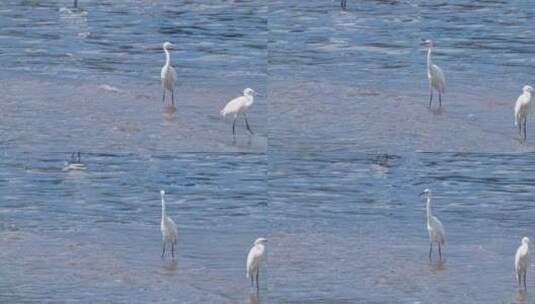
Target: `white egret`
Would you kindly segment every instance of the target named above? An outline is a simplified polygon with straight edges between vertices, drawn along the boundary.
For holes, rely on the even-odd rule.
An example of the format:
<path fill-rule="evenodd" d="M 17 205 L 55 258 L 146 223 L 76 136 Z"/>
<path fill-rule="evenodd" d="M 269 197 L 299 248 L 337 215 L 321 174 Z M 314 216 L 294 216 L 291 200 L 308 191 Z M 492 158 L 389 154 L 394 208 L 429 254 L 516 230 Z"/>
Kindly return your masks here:
<path fill-rule="evenodd" d="M 164 197 L 166 192 L 162 189 L 160 192 L 161 196 L 162 212 L 161 225 L 160 230 L 161 228 L 163 247 L 162 254 L 162 258 L 164 257 L 167 244 L 171 244 L 172 253 L 172 257 L 174 257 L 174 251 L 176 243 L 177 235 L 177 228 L 175 222 L 171 218 L 166 215 L 166 206 Z"/>
<path fill-rule="evenodd" d="M 247 130 L 252 134 L 254 134 L 249 125 L 248 122 L 246 113 L 249 107 L 254 103 L 254 99 L 255 91 L 250 88 L 246 88 L 243 92 L 243 96 L 238 97 L 229 101 L 221 111 L 220 114 L 224 117 L 229 114 L 234 114 L 233 129 L 233 136 L 235 136 L 235 124 L 239 114 L 243 114 L 245 121 Z"/>
<path fill-rule="evenodd" d="M 255 240 L 253 247 L 250 250 L 247 257 L 246 272 L 246 278 L 250 278 L 252 287 L 254 287 L 254 282 L 256 279 L 256 286 L 258 291 L 259 285 L 259 276 L 260 264 L 264 254 L 265 250 L 265 244 L 268 240 L 264 238 L 259 238 Z"/>
<path fill-rule="evenodd" d="M 427 208 L 427 228 L 429 236 L 430 242 L 429 259 L 431 259 L 433 244 L 434 242 L 438 244 L 439 257 L 442 259 L 441 252 L 441 245 L 445 245 L 445 231 L 443 226 L 440 220 L 436 217 L 432 215 L 431 208 L 431 190 L 426 189 L 419 195 L 426 195 L 427 199 L 426 210 Z"/>
<path fill-rule="evenodd" d="M 169 42 L 165 42 L 163 45 L 163 49 L 165 53 L 166 57 L 166 61 L 164 65 L 161 70 L 161 78 L 163 89 L 163 97 L 162 99 L 165 104 L 165 96 L 166 90 L 170 91 L 172 95 L 172 103 L 174 106 L 174 90 L 175 82 L 177 77 L 174 69 L 171 65 L 171 57 L 169 49 L 173 48 L 175 46 Z"/>
<path fill-rule="evenodd" d="M 515 118 L 515 126 L 518 126 L 519 134 L 521 141 L 525 141 L 527 136 L 526 127 L 527 116 L 529 113 L 530 107 L 531 97 L 533 90 L 532 86 L 526 85 L 523 88 L 523 93 L 518 98 L 515 104 L 514 114 Z M 522 129 L 524 133 L 522 136 Z"/>
<path fill-rule="evenodd" d="M 429 109 L 431 106 L 433 95 L 433 89 L 437 90 L 439 97 L 439 107 L 441 107 L 441 95 L 444 94 L 446 86 L 446 80 L 443 72 L 441 68 L 436 65 L 432 63 L 431 55 L 433 44 L 431 40 L 427 40 L 424 42 L 428 45 L 427 62 L 427 73 L 430 89 Z"/>
<path fill-rule="evenodd" d="M 63 171 L 80 170 L 84 170 L 86 169 L 85 165 L 81 162 L 81 154 L 82 153 L 78 152 L 77 153 L 73 152 L 71 155 L 71 157 L 70 161 L 65 161 L 64 164 Z"/>
<path fill-rule="evenodd" d="M 521 243 L 516 252 L 515 257 L 515 262 L 514 267 L 517 278 L 518 283 L 520 288 L 522 285 L 522 277 L 524 284 L 524 289 L 526 289 L 526 278 L 527 270 L 529 263 L 529 245 L 530 241 L 528 237 L 523 237 Z"/>

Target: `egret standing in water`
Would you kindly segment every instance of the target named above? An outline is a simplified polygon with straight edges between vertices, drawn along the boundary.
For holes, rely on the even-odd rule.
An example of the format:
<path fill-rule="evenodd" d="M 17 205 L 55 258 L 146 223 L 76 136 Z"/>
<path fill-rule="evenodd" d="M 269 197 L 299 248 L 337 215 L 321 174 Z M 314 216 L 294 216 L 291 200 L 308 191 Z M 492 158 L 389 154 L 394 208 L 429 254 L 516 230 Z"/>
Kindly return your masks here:
<path fill-rule="evenodd" d="M 239 114 L 243 114 L 247 130 L 252 134 L 254 134 L 250 127 L 248 123 L 247 116 L 247 111 L 250 106 L 254 103 L 254 99 L 255 91 L 250 88 L 246 88 L 243 92 L 243 96 L 238 97 L 228 102 L 225 106 L 221 111 L 220 114 L 224 117 L 229 114 L 233 114 L 234 118 L 232 130 L 233 130 L 233 136 L 235 136 L 235 124 Z"/>
<path fill-rule="evenodd" d="M 529 113 L 530 107 L 531 97 L 533 90 L 532 86 L 527 85 L 523 87 L 523 93 L 518 98 L 515 104 L 514 114 L 515 118 L 515 126 L 518 126 L 519 134 L 521 142 L 525 142 L 527 135 L 526 128 L 527 116 Z M 522 134 L 523 131 L 523 136 Z"/>
<path fill-rule="evenodd" d="M 441 107 L 441 95 L 444 94 L 446 86 L 446 80 L 443 72 L 441 68 L 436 65 L 432 63 L 431 55 L 433 44 L 431 40 L 426 40 L 424 44 L 428 45 L 427 62 L 427 75 L 430 88 L 430 92 L 429 107 L 430 109 L 433 97 L 433 89 L 437 90 L 439 97 L 439 107 Z"/>
<path fill-rule="evenodd" d="M 166 61 L 164 65 L 161 70 L 161 78 L 163 89 L 163 97 L 162 99 L 165 104 L 165 95 L 167 89 L 171 92 L 172 99 L 172 103 L 174 106 L 174 89 L 176 78 L 177 78 L 175 70 L 171 65 L 171 57 L 169 49 L 173 48 L 175 46 L 169 42 L 165 42 L 163 45 L 163 49 L 165 53 L 166 57 Z"/>
<path fill-rule="evenodd" d="M 419 195 L 426 195 L 427 199 L 426 210 L 427 208 L 427 228 L 429 236 L 430 242 L 429 259 L 431 259 L 432 253 L 433 244 L 434 242 L 438 244 L 439 257 L 442 259 L 441 252 L 441 245 L 445 245 L 445 231 L 443 226 L 440 220 L 436 217 L 432 215 L 431 208 L 431 190 L 426 189 Z"/>
<path fill-rule="evenodd" d="M 526 279 L 527 269 L 529 265 L 529 245 L 530 241 L 528 237 L 523 237 L 521 243 L 516 252 L 514 268 L 519 286 L 520 288 L 522 285 L 522 278 L 523 282 L 524 289 L 526 289 Z"/>
<path fill-rule="evenodd" d="M 255 240 L 253 247 L 250 250 L 247 257 L 246 272 L 246 278 L 250 278 L 252 287 L 254 287 L 254 282 L 256 279 L 256 286 L 258 291 L 259 287 L 259 277 L 260 263 L 263 258 L 265 250 L 265 243 L 268 241 L 264 238 L 259 238 Z"/>
<path fill-rule="evenodd" d="M 162 212 L 161 225 L 162 241 L 163 243 L 162 258 L 164 257 L 167 244 L 171 245 L 172 257 L 174 257 L 174 252 L 176 243 L 177 235 L 177 228 L 175 222 L 171 218 L 166 215 L 166 206 L 164 197 L 166 191 L 162 190 L 160 192 L 161 196 Z"/>

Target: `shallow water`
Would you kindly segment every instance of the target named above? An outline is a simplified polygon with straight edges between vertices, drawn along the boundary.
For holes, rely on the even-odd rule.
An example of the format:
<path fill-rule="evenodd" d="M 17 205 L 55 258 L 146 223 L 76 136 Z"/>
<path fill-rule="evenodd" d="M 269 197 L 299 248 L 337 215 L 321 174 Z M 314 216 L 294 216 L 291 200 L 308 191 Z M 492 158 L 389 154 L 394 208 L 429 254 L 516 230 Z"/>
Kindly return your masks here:
<path fill-rule="evenodd" d="M 525 303 L 533 299 L 518 292 L 513 272 L 514 253 L 523 235 L 531 236 L 534 229 L 535 204 L 531 200 L 535 192 L 534 176 L 525 169 L 534 165 L 532 155 L 429 153 L 403 154 L 399 155 L 348 153 L 285 153 L 272 158 L 269 171 L 270 213 L 273 234 L 270 245 L 270 297 L 274 303 L 465 303 Z M 433 214 L 441 219 L 446 229 L 448 243 L 443 247 L 444 263 L 439 263 L 436 257 L 431 264 L 427 257 L 429 246 L 425 222 L 425 199 L 417 195 L 426 188 L 433 189 Z M 528 289 L 532 286 L 528 275 Z"/>
<path fill-rule="evenodd" d="M 270 5 L 269 21 L 270 37 L 269 53 L 270 143 L 277 149 L 325 151 L 356 149 L 360 151 L 437 151 L 510 152 L 533 151 L 533 145 L 520 145 L 516 139 L 516 130 L 513 125 L 513 104 L 525 84 L 533 80 L 531 73 L 535 66 L 534 31 L 531 20 L 535 13 L 535 9 L 529 1 L 487 1 L 475 4 L 471 1 L 457 1 L 450 3 L 442 1 L 348 1 L 348 10 L 344 11 L 339 8 L 339 1 L 310 1 L 297 5 L 288 1 L 273 1 Z M 426 39 L 434 39 L 433 61 L 445 70 L 448 85 L 443 101 L 443 112 L 426 110 L 429 95 L 426 76 L 426 48 L 420 44 Z"/>
<path fill-rule="evenodd" d="M 69 0 L 27 1 L 9 0 L 0 2 L 0 168 L 0 271 L 0 302 L 66 302 L 109 301 L 116 303 L 410 303 L 532 303 L 531 295 L 518 292 L 512 272 L 512 257 L 521 237 L 533 231 L 535 179 L 530 172 L 534 154 L 508 154 L 535 151 L 528 119 L 528 142 L 520 144 L 512 120 L 513 103 L 535 67 L 534 26 L 535 9 L 530 1 L 361 1 L 348 0 L 348 10 L 340 10 L 339 1 L 246 1 L 214 0 L 192 1 L 79 1 L 79 10 Z M 428 187 L 434 190 L 434 212 L 444 221 L 448 234 L 444 263 L 429 262 L 424 200 L 416 194 Z M 180 236 L 176 263 L 163 262 L 160 257 L 159 206 L 158 191 L 163 187 L 168 193 L 169 209 L 178 225 Z M 240 120 L 236 142 L 231 137 L 232 120 L 219 117 L 221 107 L 248 86 L 260 93 L 248 115 L 254 135 L 249 136 Z M 426 108 L 428 97 L 423 39 L 434 39 L 433 61 L 445 70 L 448 86 L 441 110 Z M 254 238 L 268 236 L 268 261 L 263 273 L 259 299 L 244 276 L 244 258 Z M 163 106 L 159 74 L 164 61 L 161 42 L 174 41 L 173 63 L 178 73 L 175 111 Z M 71 151 L 81 151 L 86 172 L 64 172 L 62 168 Z"/>
<path fill-rule="evenodd" d="M 0 299 L 4 302 L 27 302 L 47 300 L 52 302 L 103 301 L 118 303 L 145 302 L 162 303 L 178 299 L 182 303 L 250 303 L 250 294 L 255 295 L 245 276 L 245 258 L 252 243 L 259 235 L 269 237 L 270 229 L 267 216 L 266 158 L 262 155 L 181 154 L 177 156 L 164 155 L 149 157 L 130 155 L 96 154 L 81 155 L 87 167 L 85 171 L 63 171 L 63 153 L 9 153 L 1 159 L 0 191 L 2 195 L 0 256 L 3 262 L 0 272 L 5 279 L 0 285 Z M 168 213 L 178 224 L 179 238 L 175 263 L 161 260 L 161 238 L 159 227 L 161 208 L 159 197 L 159 189 L 166 189 Z"/>

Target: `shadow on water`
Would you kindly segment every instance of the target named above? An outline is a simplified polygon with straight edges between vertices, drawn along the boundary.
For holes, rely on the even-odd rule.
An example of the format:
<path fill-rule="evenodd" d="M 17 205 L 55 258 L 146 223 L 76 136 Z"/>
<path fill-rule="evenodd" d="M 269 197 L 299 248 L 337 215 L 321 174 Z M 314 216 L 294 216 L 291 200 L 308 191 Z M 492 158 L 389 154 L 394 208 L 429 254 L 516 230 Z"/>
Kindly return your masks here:
<path fill-rule="evenodd" d="M 518 289 L 513 296 L 513 302 L 511 303 L 520 304 L 524 304 L 529 303 L 529 299 L 527 291 L 523 289 Z"/>
<path fill-rule="evenodd" d="M 232 140 L 232 144 L 237 147 L 242 148 L 249 148 L 252 144 L 252 137 L 255 135 L 246 135 L 247 137 L 247 141 L 238 140 L 244 136 L 234 136 Z"/>
<path fill-rule="evenodd" d="M 164 113 L 167 114 L 172 114 L 176 113 L 176 107 L 173 105 L 165 105 L 164 109 Z"/>
<path fill-rule="evenodd" d="M 260 299 L 259 294 L 258 292 L 253 292 L 255 293 L 251 293 L 249 297 L 249 303 L 252 304 L 259 304 L 261 303 Z"/>
<path fill-rule="evenodd" d="M 163 267 L 167 272 L 171 272 L 172 273 L 176 272 L 178 263 L 176 259 L 166 259 L 164 260 L 163 261 Z"/>
<path fill-rule="evenodd" d="M 430 264 L 432 272 L 438 272 L 446 270 L 446 265 L 445 267 L 446 261 L 445 259 L 443 259 L 439 260 L 431 261 Z"/>
<path fill-rule="evenodd" d="M 444 107 L 441 107 L 437 108 L 431 108 L 430 110 L 433 115 L 442 115 L 444 111 L 443 108 Z"/>

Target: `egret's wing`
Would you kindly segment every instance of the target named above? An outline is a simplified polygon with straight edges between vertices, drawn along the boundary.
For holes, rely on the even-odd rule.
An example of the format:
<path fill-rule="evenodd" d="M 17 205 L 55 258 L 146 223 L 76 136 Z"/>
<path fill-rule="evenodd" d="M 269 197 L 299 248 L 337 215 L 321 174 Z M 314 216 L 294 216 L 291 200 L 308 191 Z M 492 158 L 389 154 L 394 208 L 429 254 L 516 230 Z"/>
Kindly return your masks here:
<path fill-rule="evenodd" d="M 228 102 L 225 106 L 220 112 L 222 116 L 226 116 L 227 114 L 234 113 L 238 112 L 241 108 L 246 102 L 246 98 L 244 96 L 240 96 Z"/>
<path fill-rule="evenodd" d="M 434 64 L 432 66 L 432 70 L 434 75 L 440 84 L 443 93 L 445 91 L 446 83 L 446 79 L 444 74 L 441 68 L 438 66 Z"/>
<path fill-rule="evenodd" d="M 516 274 L 518 271 L 519 264 L 520 260 L 521 250 L 522 247 L 520 246 L 517 250 L 515 255 L 514 270 Z"/>
<path fill-rule="evenodd" d="M 177 75 L 175 70 L 171 65 L 170 68 L 170 77 L 172 78 L 172 82 L 175 83 L 177 78 Z"/>
<path fill-rule="evenodd" d="M 516 101 L 514 110 L 515 126 L 519 125 L 518 124 L 520 110 L 523 103 L 523 99 L 524 95 L 523 94 L 519 96 Z"/>
<path fill-rule="evenodd" d="M 258 249 L 254 245 L 250 250 L 247 257 L 246 272 L 246 276 L 248 279 L 250 275 L 253 268 L 254 269 L 255 268 L 258 262 Z"/>
<path fill-rule="evenodd" d="M 165 78 L 166 70 L 165 65 L 163 68 L 162 66 L 161 73 L 161 80 L 163 81 Z"/>
<path fill-rule="evenodd" d="M 443 225 L 439 219 L 437 217 L 433 216 L 434 227 L 440 235 L 442 244 L 443 243 L 445 243 L 446 239 L 445 229 L 444 229 Z"/>
<path fill-rule="evenodd" d="M 177 228 L 177 227 L 175 223 L 170 217 L 166 217 L 166 224 L 169 231 L 173 233 L 173 234 L 176 239 L 177 233 L 178 235 Z"/>

